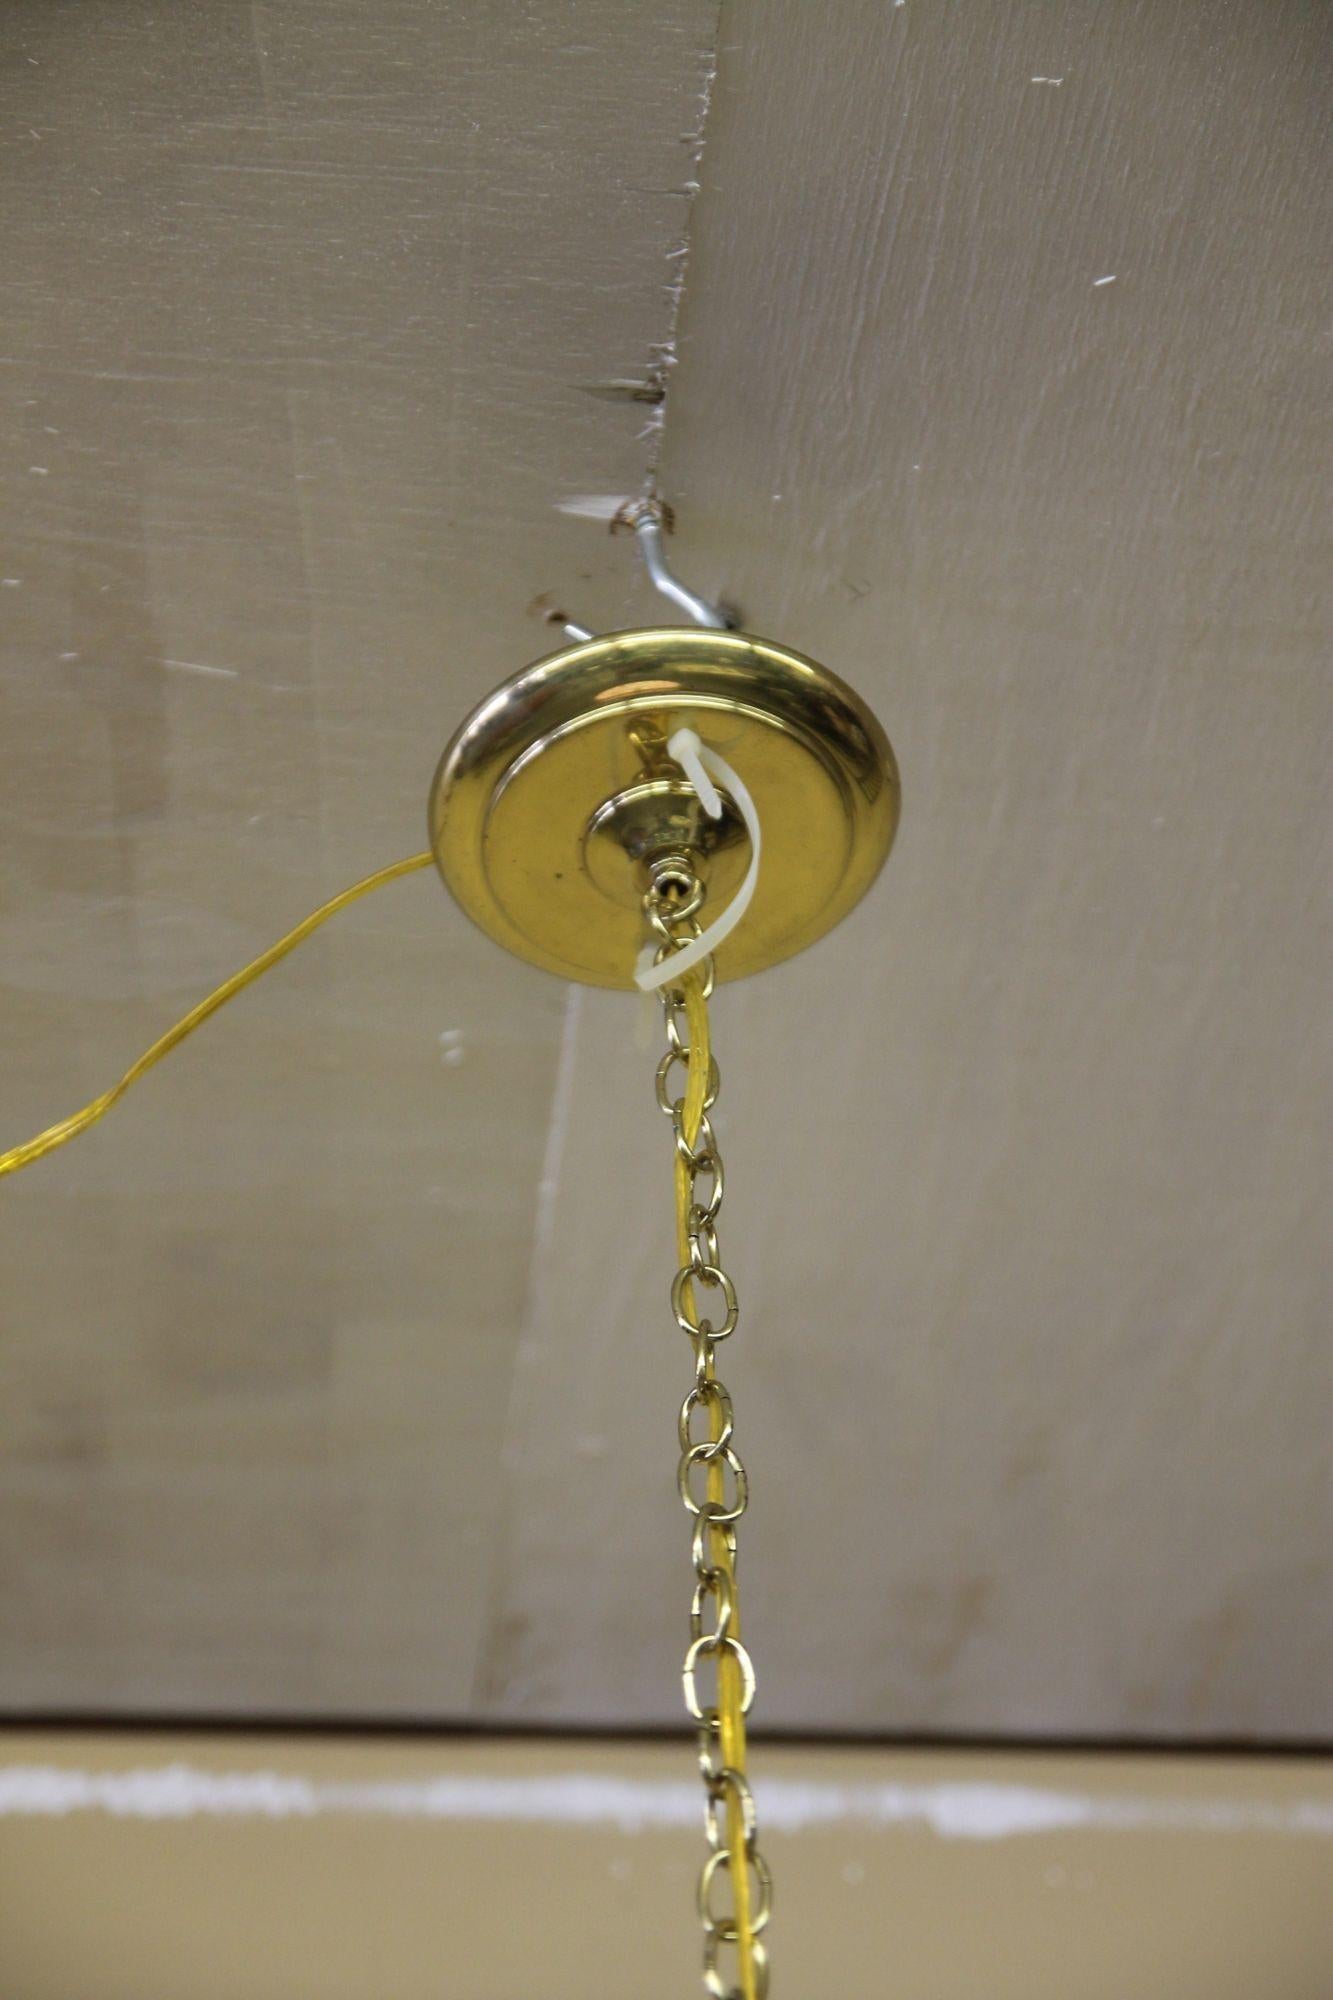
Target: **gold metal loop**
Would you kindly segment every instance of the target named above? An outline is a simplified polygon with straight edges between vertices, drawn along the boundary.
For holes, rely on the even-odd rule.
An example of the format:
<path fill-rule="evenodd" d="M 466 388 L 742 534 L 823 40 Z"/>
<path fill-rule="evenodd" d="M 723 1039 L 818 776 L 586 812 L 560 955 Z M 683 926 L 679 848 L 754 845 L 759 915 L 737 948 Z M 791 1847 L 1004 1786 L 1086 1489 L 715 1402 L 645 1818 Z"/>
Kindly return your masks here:
<path fill-rule="evenodd" d="M 721 1381 L 714 1377 L 691 1389 L 682 1403 L 678 1424 L 678 1435 L 682 1453 L 690 1451 L 698 1442 L 709 1445 L 711 1458 L 720 1455 L 730 1443 L 733 1432 L 733 1407 L 729 1393 Z M 694 1411 L 699 1408 L 720 1410 L 722 1427 L 716 1437 L 700 1440 L 693 1436 L 691 1426 Z"/>
<path fill-rule="evenodd" d="M 676 1054 L 688 1056 L 688 1035 L 681 1025 L 686 1021 L 684 994 L 680 989 L 669 989 L 661 993 L 667 1038 L 670 1050 Z"/>
<path fill-rule="evenodd" d="M 711 1568 L 697 1582 L 692 1600 L 690 1616 L 690 1629 L 693 1642 L 709 1637 L 720 1640 L 728 1636 L 735 1609 L 733 1586 L 725 1571 Z M 717 1605 L 717 1616 L 712 1633 L 706 1631 L 703 1624 L 704 1609 L 711 1598 Z"/>
<path fill-rule="evenodd" d="M 695 1518 L 695 1533 L 691 1538 L 691 1557 L 695 1563 L 695 1576 L 701 1576 L 713 1566 L 713 1554 L 725 1555 L 730 1562 L 737 1560 L 737 1530 L 727 1522 L 718 1518 L 721 1508 L 711 1500 L 706 1500 Z M 712 1532 L 716 1532 L 720 1542 L 711 1542 Z"/>
<path fill-rule="evenodd" d="M 729 1635 L 721 1636 L 705 1634 L 692 1642 L 687 1652 L 682 1674 L 687 1709 L 695 1720 L 702 1723 L 706 1718 L 706 1712 L 699 1701 L 696 1683 L 697 1668 L 700 1660 L 709 1657 L 720 1659 L 726 1653 L 734 1660 L 742 1676 L 741 1715 L 748 1715 L 755 1693 L 755 1674 L 750 1656 L 741 1641 Z"/>
<path fill-rule="evenodd" d="M 723 1977 L 718 1965 L 718 1954 L 721 1949 L 735 1949 L 735 1940 L 722 1938 L 718 1933 L 707 1932 L 705 1936 L 704 1957 L 704 1987 L 711 2000 L 746 2000 L 741 1987 Z M 751 1945 L 751 1966 L 753 1971 L 755 2000 L 766 2000 L 769 1992 L 769 1964 L 766 1946 L 762 1938 L 755 1938 Z"/>
<path fill-rule="evenodd" d="M 722 1159 L 715 1146 L 709 1159 L 690 1170 L 691 1217 L 701 1215 L 710 1222 L 715 1222 L 723 1200 L 724 1171 Z M 707 1201 L 700 1201 L 698 1184 L 701 1177 L 710 1177 L 713 1183 Z"/>
<path fill-rule="evenodd" d="M 689 919 L 683 927 L 684 935 L 676 938 L 661 920 L 650 914 L 649 920 L 652 927 L 662 939 L 654 954 L 654 964 L 659 965 L 681 946 L 701 935 L 701 927 L 694 918 Z M 713 959 L 711 955 L 693 969 L 702 981 L 702 991 L 705 999 L 710 998 L 714 990 L 716 978 Z M 659 989 L 665 1005 L 681 1010 L 684 1006 L 684 987 L 671 986 Z M 668 1034 L 674 1046 L 680 1046 L 672 1029 L 669 1024 Z"/>
<path fill-rule="evenodd" d="M 712 1501 L 707 1501 L 697 1511 L 692 1539 L 692 1561 L 697 1575 L 702 1575 L 711 1568 L 710 1533 L 714 1530 L 721 1539 L 721 1545 L 728 1559 L 734 1561 L 736 1553 L 736 1537 L 734 1529 L 727 1521 L 719 1518 L 720 1509 Z"/>
<path fill-rule="evenodd" d="M 718 1814 L 719 1805 L 724 1805 L 730 1795 L 741 1805 L 746 1853 L 752 1854 L 757 1831 L 757 1815 L 752 1792 L 744 1776 L 730 1767 L 722 1766 L 709 1780 L 709 1793 L 705 1810 L 706 1833 L 711 1847 L 717 1849 L 724 1844 L 727 1832 Z"/>
<path fill-rule="evenodd" d="M 678 1063 L 688 1068 L 688 1047 L 673 1047 L 668 1050 L 659 1063 L 656 1074 L 656 1089 L 659 1108 L 667 1115 L 678 1121 L 683 1114 L 685 1100 L 683 1092 L 679 1099 L 672 1099 L 669 1094 L 670 1071 Z M 710 1058 L 709 1077 L 704 1100 L 704 1110 L 710 1108 L 716 1101 L 720 1085 L 720 1076 L 715 1059 Z"/>
<path fill-rule="evenodd" d="M 739 1933 L 734 1916 L 717 1917 L 712 1908 L 711 1899 L 712 1886 L 718 1874 L 724 1870 L 730 1875 L 732 1856 L 727 1847 L 717 1847 L 707 1859 L 700 1874 L 697 1893 L 699 1914 L 706 1931 L 727 1943 L 737 1943 Z M 759 1891 L 758 1903 L 750 1918 L 751 1932 L 757 1936 L 767 1924 L 771 1915 L 771 1874 L 761 1855 L 747 1840 L 747 1862 L 753 1867 Z"/>
<path fill-rule="evenodd" d="M 716 1229 L 712 1221 L 708 1219 L 702 1210 L 691 1208 L 690 1213 L 691 1221 L 686 1224 L 689 1238 L 691 1269 L 698 1278 L 706 1270 L 717 1268 L 720 1253 Z"/>
<path fill-rule="evenodd" d="M 737 1296 L 732 1280 L 722 1268 L 714 1264 L 705 1265 L 697 1269 L 688 1264 L 679 1269 L 672 1286 L 671 1303 L 678 1326 L 693 1338 L 707 1337 L 716 1342 L 730 1337 L 738 1324 L 739 1312 Z M 726 1316 L 721 1326 L 714 1326 L 709 1320 L 692 1318 L 686 1310 L 692 1286 L 721 1291 L 726 1309 Z"/>
<path fill-rule="evenodd" d="M 695 1386 L 702 1388 L 710 1379 L 715 1379 L 715 1350 L 711 1339 L 708 1334 L 702 1333 L 695 1339 Z"/>
<path fill-rule="evenodd" d="M 712 1790 L 726 1766 L 722 1756 L 720 1741 L 720 1721 L 714 1708 L 705 1712 L 705 1717 L 698 1729 L 698 1760 L 707 1796 L 711 1796 Z"/>
<path fill-rule="evenodd" d="M 690 1144 L 678 1124 L 675 1133 L 676 1149 L 693 1174 L 711 1167 L 714 1157 L 714 1134 L 706 1111 L 700 1120 L 698 1137 L 694 1145 Z"/>
<path fill-rule="evenodd" d="M 701 1515 L 705 1507 L 709 1507 L 711 1524 L 718 1527 L 730 1526 L 740 1519 L 748 1505 L 748 1477 L 742 1463 L 731 1444 L 716 1449 L 710 1439 L 691 1445 L 681 1456 L 678 1468 L 678 1488 L 687 1511 L 696 1516 Z M 735 1481 L 735 1496 L 731 1506 L 719 1508 L 717 1502 L 696 1501 L 691 1490 L 691 1476 L 695 1465 L 702 1464 L 710 1467 L 720 1461 L 730 1469 Z"/>
<path fill-rule="evenodd" d="M 704 900 L 704 885 L 693 871 L 686 856 L 682 858 L 678 866 L 673 861 L 663 862 L 664 874 L 644 893 L 643 906 L 650 923 L 660 930 L 671 948 L 676 948 L 678 928 L 696 916 Z M 676 895 L 670 892 L 673 885 L 678 885 L 683 893 Z"/>

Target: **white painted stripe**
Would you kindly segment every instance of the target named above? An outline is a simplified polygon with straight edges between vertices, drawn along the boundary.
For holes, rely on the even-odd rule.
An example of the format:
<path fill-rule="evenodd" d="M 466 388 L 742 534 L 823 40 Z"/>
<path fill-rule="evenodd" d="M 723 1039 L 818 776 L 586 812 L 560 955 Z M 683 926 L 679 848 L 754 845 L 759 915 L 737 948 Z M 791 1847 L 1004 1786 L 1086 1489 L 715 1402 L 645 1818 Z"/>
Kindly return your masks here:
<path fill-rule="evenodd" d="M 629 1780 L 578 1773 L 548 1777 L 451 1777 L 335 1783 L 264 1771 L 212 1772 L 177 1763 L 122 1771 L 77 1769 L 48 1765 L 0 1765 L 0 1817 L 58 1817 L 82 1812 L 145 1820 L 204 1818 L 296 1820 L 332 1815 L 377 1818 L 614 1826 L 622 1832 L 694 1826 L 699 1812 L 697 1789 L 689 1782 Z M 995 1839 L 1067 1830 L 1276 1834 L 1333 1837 L 1333 1797 L 1282 1802 L 1147 1798 L 1131 1794 L 1089 1793 L 996 1783 L 840 1785 L 771 1779 L 754 1787 L 763 1824 L 788 1834 L 844 1823 L 884 1827 L 923 1825 L 943 1839 Z"/>

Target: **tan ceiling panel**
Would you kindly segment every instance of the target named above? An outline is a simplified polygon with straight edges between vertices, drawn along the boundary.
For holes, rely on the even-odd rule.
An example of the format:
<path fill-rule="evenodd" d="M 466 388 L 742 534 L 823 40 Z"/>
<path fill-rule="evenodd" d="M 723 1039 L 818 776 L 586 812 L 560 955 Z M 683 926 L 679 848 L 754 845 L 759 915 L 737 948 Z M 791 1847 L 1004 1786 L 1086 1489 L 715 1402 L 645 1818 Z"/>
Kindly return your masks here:
<path fill-rule="evenodd" d="M 747 1633 L 762 1664 L 759 1715 L 797 1725 L 1288 1737 L 1333 1729 L 1328 1208 L 1328 680 L 1320 624 L 1319 482 L 1327 462 L 1320 167 L 1326 28 L 1303 6 L 1217 12 L 1119 4 L 816 9 L 795 1 L 726 8 L 662 466 L 682 521 L 676 555 L 695 584 L 733 596 L 753 626 L 832 663 L 872 700 L 895 742 L 904 778 L 904 825 L 880 890 L 818 951 L 718 999 L 719 1125 L 729 1170 L 724 1246 L 748 1312 L 727 1371 L 754 1490 L 743 1551 Z M 511 1421 L 513 1554 L 491 1693 L 496 1713 L 671 1713 L 684 1545 L 667 1498 L 670 1404 L 688 1374 L 665 1314 L 642 1323 L 666 1258 L 667 1153 L 623 1007 L 594 994 L 572 1002 L 562 1169 Z"/>
<path fill-rule="evenodd" d="M 4 1143 L 84 1101 L 201 993 L 343 883 L 423 843 L 426 789 L 437 752 L 468 703 L 548 642 L 529 600 L 567 587 L 610 623 L 626 615 L 628 566 L 605 535 L 556 510 L 565 496 L 639 487 L 647 407 L 589 390 L 646 376 L 665 336 L 711 49 L 711 6 L 349 4 L 7 7 L 2 645 Z M 0 1693 L 10 1706 L 466 1712 L 487 1610 L 500 1447 L 564 1004 L 558 986 L 515 973 L 421 878 L 350 915 L 155 1076 L 108 1127 L 4 1190 L 4 1561 Z"/>
<path fill-rule="evenodd" d="M 826 660 L 871 699 L 896 743 L 906 799 L 899 845 L 873 898 L 812 955 L 718 996 L 726 1251 L 746 1309 L 728 1373 L 753 1489 L 742 1570 L 764 1722 L 803 1728 L 1305 1738 L 1333 1729 L 1328 1199 L 1328 702 L 1319 495 L 1328 449 L 1321 286 L 1327 22 L 1297 0 L 1229 10 L 1002 0 L 631 6 L 284 5 L 8 10 L 1 709 L 4 1139 L 83 1102 L 209 985 L 345 881 L 418 845 L 433 755 L 476 695 L 546 645 L 528 605 L 543 595 L 601 627 L 655 615 L 627 548 L 560 503 L 637 490 L 655 465 L 679 515 L 678 563 L 771 636 Z M 355 911 L 181 1053 L 94 1135 L 5 1187 L 0 1700 L 11 1709 L 424 1714 L 512 1721 L 675 1720 L 689 1560 L 671 1447 L 690 1357 L 670 1325 L 670 1138 L 651 1101 L 657 1025 L 623 997 L 569 991 L 497 953 L 421 877 Z M 626 391 L 679 334 L 662 424 Z"/>

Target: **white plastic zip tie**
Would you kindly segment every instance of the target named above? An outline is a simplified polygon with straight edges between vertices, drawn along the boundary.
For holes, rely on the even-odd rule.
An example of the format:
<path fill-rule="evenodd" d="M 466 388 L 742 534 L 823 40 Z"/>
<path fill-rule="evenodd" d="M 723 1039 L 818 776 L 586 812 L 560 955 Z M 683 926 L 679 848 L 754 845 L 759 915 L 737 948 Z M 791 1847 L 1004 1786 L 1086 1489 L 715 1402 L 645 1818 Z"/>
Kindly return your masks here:
<path fill-rule="evenodd" d="M 702 743 L 694 729 L 681 728 L 670 737 L 667 749 L 693 787 L 708 817 L 720 818 L 724 807 L 716 785 L 722 785 L 737 805 L 750 839 L 751 856 L 747 874 L 732 900 L 700 936 L 655 965 L 655 948 L 648 944 L 639 955 L 635 976 L 638 987 L 648 993 L 674 982 L 683 973 L 704 961 L 741 922 L 754 895 L 761 857 L 761 828 L 757 808 L 744 782 L 722 757 Z"/>

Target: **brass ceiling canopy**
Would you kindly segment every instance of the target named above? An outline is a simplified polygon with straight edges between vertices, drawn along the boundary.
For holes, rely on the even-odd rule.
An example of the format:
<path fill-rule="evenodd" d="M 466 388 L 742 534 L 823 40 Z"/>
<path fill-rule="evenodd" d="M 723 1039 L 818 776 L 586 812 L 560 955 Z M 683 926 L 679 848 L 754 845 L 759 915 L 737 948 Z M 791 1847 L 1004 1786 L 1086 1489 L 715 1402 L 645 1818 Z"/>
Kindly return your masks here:
<path fill-rule="evenodd" d="M 631 630 L 573 645 L 520 671 L 486 698 L 452 738 L 438 766 L 429 798 L 430 843 L 441 875 L 457 902 L 481 929 L 518 956 L 571 981 L 629 989 L 645 934 L 643 899 L 654 863 L 687 854 L 707 888 L 709 915 L 729 901 L 749 865 L 749 838 L 740 815 L 724 793 L 722 819 L 709 821 L 666 747 L 674 731 L 687 726 L 731 764 L 750 790 L 763 827 L 763 855 L 755 896 L 738 928 L 716 949 L 717 977 L 739 978 L 791 957 L 832 928 L 867 892 L 889 852 L 899 817 L 900 785 L 891 745 L 873 714 L 843 681 L 815 661 L 748 634 L 705 628 Z"/>

